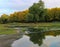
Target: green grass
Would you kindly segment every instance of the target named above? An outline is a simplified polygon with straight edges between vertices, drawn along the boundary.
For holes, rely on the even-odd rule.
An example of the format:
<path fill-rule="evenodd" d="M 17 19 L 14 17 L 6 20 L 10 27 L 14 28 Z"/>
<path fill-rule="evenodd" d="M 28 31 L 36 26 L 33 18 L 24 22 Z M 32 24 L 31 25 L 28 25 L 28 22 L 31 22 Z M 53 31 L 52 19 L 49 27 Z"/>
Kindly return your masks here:
<path fill-rule="evenodd" d="M 4 30 L 0 30 L 0 35 L 3 34 L 16 34 L 17 32 L 16 31 L 12 29 L 7 29 L 9 30 L 5 29 Z"/>
<path fill-rule="evenodd" d="M 7 28 L 9 27 L 4 27 L 8 25 L 9 24 L 0 24 L 0 35 L 3 34 L 16 34 L 17 33 L 16 30 L 12 29 Z"/>
<path fill-rule="evenodd" d="M 16 34 L 17 33 L 16 30 L 12 29 L 14 28 L 10 29 L 6 26 L 14 26 L 12 25 L 17 26 L 25 26 L 34 27 L 38 27 L 38 28 L 42 27 L 46 28 L 45 27 L 51 28 L 55 27 L 60 28 L 60 22 L 55 22 L 51 23 L 14 23 L 4 24 L 0 24 L 0 34 Z M 21 29 L 24 31 L 26 29 Z"/>
<path fill-rule="evenodd" d="M 35 26 L 45 27 L 43 26 L 49 27 L 56 26 L 60 27 L 60 22 L 53 22 L 49 23 L 10 23 L 7 25 L 11 25 L 9 26 L 14 25 L 20 26 L 24 26 L 35 27 L 33 26 L 37 27 Z"/>

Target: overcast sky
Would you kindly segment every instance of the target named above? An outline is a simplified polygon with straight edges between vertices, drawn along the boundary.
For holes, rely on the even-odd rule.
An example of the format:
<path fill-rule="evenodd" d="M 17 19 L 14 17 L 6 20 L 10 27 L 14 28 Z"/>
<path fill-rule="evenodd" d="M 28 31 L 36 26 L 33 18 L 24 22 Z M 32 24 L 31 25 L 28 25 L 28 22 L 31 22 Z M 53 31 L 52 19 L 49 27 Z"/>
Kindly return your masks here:
<path fill-rule="evenodd" d="M 21 11 L 29 8 L 34 2 L 38 2 L 40 0 L 0 0 L 0 15 L 6 13 L 4 14 L 9 14 L 14 12 L 17 11 Z M 60 0 L 43 0 L 45 4 L 45 7 L 50 8 L 56 7 L 60 7 Z"/>

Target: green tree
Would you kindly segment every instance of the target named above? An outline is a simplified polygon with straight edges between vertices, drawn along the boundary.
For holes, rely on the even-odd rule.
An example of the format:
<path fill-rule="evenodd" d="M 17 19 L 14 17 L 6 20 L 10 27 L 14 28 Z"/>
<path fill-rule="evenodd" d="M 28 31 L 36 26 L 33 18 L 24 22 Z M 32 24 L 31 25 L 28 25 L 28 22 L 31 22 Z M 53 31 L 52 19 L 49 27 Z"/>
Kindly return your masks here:
<path fill-rule="evenodd" d="M 44 16 L 44 2 L 41 0 L 37 3 L 34 3 L 29 9 L 29 13 L 33 14 L 34 17 L 36 21 L 40 21 L 41 21 L 43 16 Z M 39 18 L 36 18 L 37 17 Z M 38 19 L 39 20 L 37 20 L 37 19 Z"/>
<path fill-rule="evenodd" d="M 8 15 L 4 14 L 2 15 L 1 15 L 0 19 L 0 23 L 7 23 L 8 21 Z"/>
<path fill-rule="evenodd" d="M 60 12 L 59 8 L 50 8 L 52 9 L 47 9 L 47 13 L 45 17 L 46 21 L 51 21 L 52 22 L 59 21 L 60 17 Z"/>
<path fill-rule="evenodd" d="M 29 14 L 26 15 L 26 22 L 34 22 L 34 16 L 33 15 L 29 13 Z"/>

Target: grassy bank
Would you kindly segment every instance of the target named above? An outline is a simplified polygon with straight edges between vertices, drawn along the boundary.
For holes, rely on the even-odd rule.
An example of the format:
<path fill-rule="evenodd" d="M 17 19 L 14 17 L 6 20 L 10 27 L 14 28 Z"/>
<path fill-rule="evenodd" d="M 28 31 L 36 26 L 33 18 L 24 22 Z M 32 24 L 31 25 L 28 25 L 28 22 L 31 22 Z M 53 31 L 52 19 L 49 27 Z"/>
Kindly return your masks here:
<path fill-rule="evenodd" d="M 0 24 L 0 35 L 3 34 L 16 34 L 16 30 L 12 29 L 7 28 L 9 27 L 4 27 L 8 25 L 9 24 Z"/>
<path fill-rule="evenodd" d="M 11 29 L 7 30 L 6 29 L 4 30 L 0 30 L 0 35 L 4 34 L 8 34 L 6 35 L 11 34 L 16 34 L 16 31 Z"/>
<path fill-rule="evenodd" d="M 53 22 L 51 23 L 10 23 L 6 25 L 10 26 L 8 25 L 13 26 L 13 25 L 22 26 L 31 26 L 29 27 L 37 26 L 42 27 L 47 26 L 45 27 L 49 26 L 48 27 L 56 26 L 60 27 L 60 22 Z"/>
<path fill-rule="evenodd" d="M 9 29 L 7 26 L 22 26 L 23 28 L 23 26 L 36 27 L 51 27 L 49 28 L 55 27 L 59 27 L 60 29 L 60 22 L 56 22 L 52 23 L 14 23 L 4 24 L 0 24 L 0 34 L 16 34 L 17 33 L 16 30 L 12 29 L 14 28 Z"/>

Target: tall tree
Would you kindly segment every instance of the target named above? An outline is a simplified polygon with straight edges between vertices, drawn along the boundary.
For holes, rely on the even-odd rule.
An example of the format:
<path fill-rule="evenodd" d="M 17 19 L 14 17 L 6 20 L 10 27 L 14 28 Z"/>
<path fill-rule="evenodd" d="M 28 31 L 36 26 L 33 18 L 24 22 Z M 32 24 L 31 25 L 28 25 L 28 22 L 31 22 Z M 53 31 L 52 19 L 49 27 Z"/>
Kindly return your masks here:
<path fill-rule="evenodd" d="M 35 19 L 33 20 L 38 21 L 43 20 L 41 18 L 43 17 L 44 11 L 44 2 L 41 0 L 37 3 L 34 3 L 29 9 L 29 13 L 33 14 L 33 15 Z M 36 18 L 37 17 L 39 18 Z"/>

